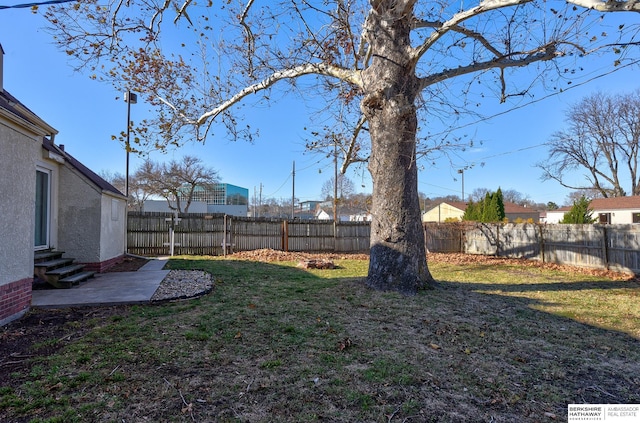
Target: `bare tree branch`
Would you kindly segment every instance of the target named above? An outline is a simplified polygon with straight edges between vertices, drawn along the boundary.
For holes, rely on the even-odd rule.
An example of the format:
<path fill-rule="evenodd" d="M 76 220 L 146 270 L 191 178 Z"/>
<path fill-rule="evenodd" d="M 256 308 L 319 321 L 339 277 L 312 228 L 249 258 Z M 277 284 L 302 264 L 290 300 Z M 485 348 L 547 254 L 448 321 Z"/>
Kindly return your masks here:
<path fill-rule="evenodd" d="M 459 25 L 452 25 L 449 30 L 459 33 L 476 40 L 497 57 L 502 56 L 500 55 L 504 54 L 497 49 L 479 32 L 468 29 L 463 26 Z M 428 21 L 420 20 L 416 19 L 413 24 L 414 28 L 418 29 L 423 28 L 429 28 L 438 29 L 442 28 L 445 24 L 440 21 Z"/>
<path fill-rule="evenodd" d="M 358 135 L 366 122 L 366 117 L 362 114 L 354 130 L 350 141 L 349 146 L 345 155 L 343 163 L 340 170 L 344 175 L 349 165 L 355 161 L 353 157 L 354 151 L 357 144 Z"/>
<path fill-rule="evenodd" d="M 254 72 L 253 59 L 255 52 L 255 38 L 253 33 L 250 27 L 246 21 L 250 9 L 254 2 L 254 0 L 249 0 L 246 5 L 244 9 L 240 18 L 240 22 L 245 32 L 247 40 L 248 47 L 247 48 L 247 58 L 249 66 L 249 75 L 253 76 Z"/>
<path fill-rule="evenodd" d="M 193 1 L 191 0 L 185 0 L 185 1 L 178 11 L 177 15 L 174 19 L 174 24 L 177 23 L 180 18 L 180 17 L 184 16 L 191 25 L 193 25 L 192 21 L 187 13 L 187 9 L 191 3 Z"/>
<path fill-rule="evenodd" d="M 194 123 L 198 125 L 201 125 L 211 118 L 215 119 L 222 111 L 226 110 L 247 96 L 267 89 L 276 83 L 283 80 L 296 78 L 305 75 L 313 74 L 327 76 L 336 78 L 360 87 L 364 85 L 359 71 L 342 68 L 332 65 L 321 63 L 311 64 L 313 63 L 298 66 L 291 69 L 275 72 L 267 78 L 260 82 L 244 88 L 212 110 L 200 116 Z"/>
<path fill-rule="evenodd" d="M 491 69 L 503 69 L 517 67 L 523 67 L 536 62 L 546 61 L 554 59 L 563 55 L 562 52 L 557 51 L 555 43 L 550 43 L 534 51 L 528 52 L 517 52 L 485 62 L 477 63 L 453 69 L 448 69 L 438 73 L 420 79 L 420 85 L 422 89 L 439 82 L 459 76 Z M 512 56 L 525 56 L 517 59 L 509 58 Z"/>
<path fill-rule="evenodd" d="M 621 1 L 613 0 L 604 1 L 598 0 L 567 0 L 568 3 L 578 6 L 603 12 L 626 12 L 630 11 L 635 12 L 640 12 L 640 2 L 636 0 Z"/>
<path fill-rule="evenodd" d="M 455 28 L 459 28 L 459 24 L 466 20 L 487 12 L 492 10 L 524 4 L 534 0 L 487 0 L 482 2 L 477 6 L 456 14 L 449 20 L 445 22 L 439 27 L 433 33 L 423 44 L 414 49 L 413 56 L 416 62 L 444 35 Z"/>

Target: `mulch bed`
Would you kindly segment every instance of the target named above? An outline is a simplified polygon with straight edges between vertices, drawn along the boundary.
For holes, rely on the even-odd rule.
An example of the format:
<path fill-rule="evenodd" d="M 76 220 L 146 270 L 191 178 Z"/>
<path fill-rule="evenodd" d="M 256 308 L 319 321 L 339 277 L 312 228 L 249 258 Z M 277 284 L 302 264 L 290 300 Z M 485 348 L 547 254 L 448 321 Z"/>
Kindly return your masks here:
<path fill-rule="evenodd" d="M 105 272 L 130 272 L 139 270 L 144 265 L 149 262 L 149 259 L 144 258 L 135 256 L 125 256 L 124 260 L 107 269 Z"/>

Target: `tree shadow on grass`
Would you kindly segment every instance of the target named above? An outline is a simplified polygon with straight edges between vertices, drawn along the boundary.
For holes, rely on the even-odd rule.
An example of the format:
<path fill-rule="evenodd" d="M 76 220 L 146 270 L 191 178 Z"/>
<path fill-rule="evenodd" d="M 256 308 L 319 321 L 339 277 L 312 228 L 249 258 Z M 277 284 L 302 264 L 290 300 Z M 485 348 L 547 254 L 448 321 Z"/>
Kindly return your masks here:
<path fill-rule="evenodd" d="M 595 306 L 588 310 L 574 310 L 557 296 L 527 296 L 536 292 L 577 294 L 581 291 L 617 289 L 638 289 L 638 283 L 580 281 L 571 283 L 522 283 L 514 284 L 459 282 L 437 282 L 435 291 L 453 311 L 440 307 L 441 318 L 453 326 L 475 328 L 482 340 L 466 350 L 472 356 L 476 348 L 485 350 L 474 365 L 473 373 L 482 374 L 485 380 L 499 380 L 519 397 L 556 405 L 549 410 L 566 418 L 566 403 L 640 403 L 640 339 L 627 331 L 629 325 L 616 325 L 619 329 L 606 328 L 606 320 L 599 319 L 598 313 L 607 314 L 608 309 Z M 630 327 L 638 334 L 640 322 L 635 316 L 628 316 L 632 321 Z M 542 418 L 522 421 L 546 421 Z M 472 342 L 472 337 L 465 342 Z"/>
<path fill-rule="evenodd" d="M 587 281 L 565 282 L 541 282 L 531 283 L 526 281 L 519 283 L 502 283 L 480 282 L 437 282 L 437 285 L 444 289 L 463 289 L 475 291 L 501 291 L 506 292 L 563 291 L 602 290 L 626 289 L 633 290 L 640 289 L 640 282 L 635 281 Z"/>

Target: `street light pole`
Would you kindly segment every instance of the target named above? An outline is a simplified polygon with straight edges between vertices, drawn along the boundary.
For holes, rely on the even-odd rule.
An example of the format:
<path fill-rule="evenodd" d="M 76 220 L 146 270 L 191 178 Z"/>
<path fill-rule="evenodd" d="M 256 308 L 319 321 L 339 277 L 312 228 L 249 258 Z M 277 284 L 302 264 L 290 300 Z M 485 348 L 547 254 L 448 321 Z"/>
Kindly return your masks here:
<path fill-rule="evenodd" d="M 464 194 L 464 169 L 460 169 L 457 171 L 460 175 L 461 173 L 462 189 L 462 199 L 463 203 L 465 201 Z"/>
<path fill-rule="evenodd" d="M 130 142 L 130 125 L 131 127 L 130 114 L 131 104 L 137 104 L 137 96 L 135 93 L 131 93 L 129 89 L 125 94 L 125 101 L 127 104 L 127 122 L 126 143 L 125 147 L 126 151 L 126 159 L 125 182 L 125 195 L 127 198 L 127 203 L 129 200 L 129 164 Z"/>

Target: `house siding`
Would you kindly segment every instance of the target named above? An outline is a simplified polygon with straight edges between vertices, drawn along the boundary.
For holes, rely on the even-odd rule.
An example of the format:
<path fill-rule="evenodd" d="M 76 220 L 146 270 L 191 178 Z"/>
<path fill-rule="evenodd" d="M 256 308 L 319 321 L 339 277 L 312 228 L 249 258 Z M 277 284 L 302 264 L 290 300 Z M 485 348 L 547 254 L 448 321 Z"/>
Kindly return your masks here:
<path fill-rule="evenodd" d="M 423 222 L 436 222 L 440 223 L 445 221 L 447 219 L 453 218 L 461 220 L 465 211 L 446 203 L 441 203 L 436 206 L 423 214 Z"/>
<path fill-rule="evenodd" d="M 64 251 L 66 256 L 74 258 L 78 263 L 95 263 L 101 261 L 100 250 L 101 220 L 101 193 L 99 189 L 88 182 L 72 169 L 61 165 L 59 176 L 59 183 L 62 188 L 59 193 L 59 217 L 58 238 L 59 242 L 58 249 Z"/>
<path fill-rule="evenodd" d="M 33 273 L 34 218 L 35 212 L 35 177 L 36 159 L 39 155 L 40 143 L 37 135 L 22 132 L 12 125 L 0 119 L 0 150 L 2 154 L 2 166 L 0 166 L 0 197 L 6 201 L 0 201 L 0 214 L 3 218 L 3 222 L 0 226 L 0 237 L 3 241 L 0 246 L 0 324 L 4 324 L 24 314 L 29 308 L 30 296 Z"/>
<path fill-rule="evenodd" d="M 640 213 L 640 196 L 629 196 L 625 197 L 601 198 L 591 200 L 589 207 L 592 211 L 592 217 L 599 220 L 600 214 L 609 214 L 609 221 L 606 223 L 615 224 L 634 224 L 632 215 Z M 564 207 L 557 210 L 547 212 L 547 216 L 546 223 L 557 223 L 562 221 L 565 213 L 571 210 L 571 207 Z"/>
<path fill-rule="evenodd" d="M 59 184 L 65 188 L 59 192 L 59 224 L 58 229 L 59 249 L 66 252 L 66 256 L 74 258 L 78 263 L 87 264 L 89 269 L 103 271 L 117 262 L 122 258 L 125 247 L 126 213 L 126 199 L 103 191 L 73 168 L 69 166 L 61 166 L 59 174 Z"/>
<path fill-rule="evenodd" d="M 597 219 L 601 213 L 610 214 L 610 224 L 633 224 L 633 213 L 638 213 L 640 210 L 638 209 L 631 210 L 617 209 L 602 209 L 598 210 L 594 210 L 592 216 Z"/>
<path fill-rule="evenodd" d="M 100 242 L 99 261 L 104 262 L 107 266 L 109 261 L 122 256 L 125 248 L 126 217 L 126 202 L 123 198 L 119 198 L 106 194 L 102 194 L 101 200 L 102 206 L 100 233 Z"/>

